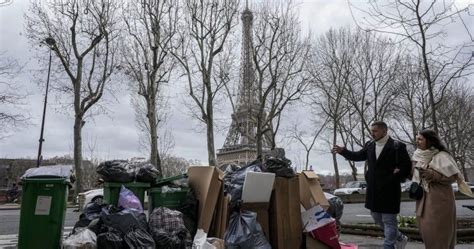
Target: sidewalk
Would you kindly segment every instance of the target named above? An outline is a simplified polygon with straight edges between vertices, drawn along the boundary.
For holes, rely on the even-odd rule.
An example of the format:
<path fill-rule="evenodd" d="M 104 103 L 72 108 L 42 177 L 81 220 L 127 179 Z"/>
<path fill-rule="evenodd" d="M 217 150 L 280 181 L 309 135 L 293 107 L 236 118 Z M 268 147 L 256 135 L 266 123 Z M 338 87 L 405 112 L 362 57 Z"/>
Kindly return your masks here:
<path fill-rule="evenodd" d="M 345 234 L 341 234 L 340 241 L 346 243 L 352 243 L 358 245 L 358 249 L 383 249 L 383 237 L 375 237 L 360 235 Z M 405 248 L 408 249 L 426 249 L 422 242 L 410 240 Z M 474 249 L 474 242 L 469 244 L 460 244 L 456 245 L 455 249 Z"/>
<path fill-rule="evenodd" d="M 20 204 L 14 203 L 3 203 L 5 204 L 0 204 L 0 210 L 19 210 L 20 208 Z M 79 206 L 76 204 L 68 203 L 67 206 L 67 208 L 76 208 Z"/>

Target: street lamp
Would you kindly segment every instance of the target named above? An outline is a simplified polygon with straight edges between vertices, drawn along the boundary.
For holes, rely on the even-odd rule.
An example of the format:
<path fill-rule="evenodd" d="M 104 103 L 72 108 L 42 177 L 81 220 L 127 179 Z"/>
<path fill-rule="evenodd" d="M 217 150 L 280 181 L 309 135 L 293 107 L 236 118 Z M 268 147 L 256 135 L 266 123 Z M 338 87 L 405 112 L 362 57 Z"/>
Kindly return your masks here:
<path fill-rule="evenodd" d="M 43 114 L 42 119 L 41 130 L 40 134 L 39 145 L 37 161 L 37 167 L 39 167 L 41 163 L 42 159 L 42 144 L 44 141 L 43 135 L 44 133 L 44 127 L 46 111 L 47 102 L 49 86 L 50 76 L 51 67 L 52 53 L 53 46 L 55 45 L 55 41 L 53 38 L 49 37 L 45 39 L 45 41 L 49 48 L 49 61 L 48 72 L 47 76 L 46 89 L 44 101 Z"/>

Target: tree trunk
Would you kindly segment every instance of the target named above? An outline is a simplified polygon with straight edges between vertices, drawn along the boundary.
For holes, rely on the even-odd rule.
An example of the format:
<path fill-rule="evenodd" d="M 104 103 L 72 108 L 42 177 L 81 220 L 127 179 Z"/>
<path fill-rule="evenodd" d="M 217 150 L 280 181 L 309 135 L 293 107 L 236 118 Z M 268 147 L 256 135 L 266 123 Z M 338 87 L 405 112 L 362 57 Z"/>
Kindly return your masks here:
<path fill-rule="evenodd" d="M 80 114 L 76 114 L 74 125 L 74 161 L 76 176 L 76 186 L 75 191 L 76 196 L 79 193 L 83 192 L 83 185 L 82 180 L 83 176 L 82 169 L 82 130 L 83 122 L 82 117 Z"/>
<path fill-rule="evenodd" d="M 158 125 L 156 117 L 156 106 L 155 101 L 152 100 L 148 106 L 148 116 L 147 114 L 150 130 L 150 163 L 152 164 L 158 169 L 159 173 L 159 178 L 160 176 L 161 178 L 162 174 L 161 162 L 158 149 L 158 140 L 157 127 Z"/>
<path fill-rule="evenodd" d="M 340 182 L 338 168 L 338 164 L 336 159 L 336 155 L 334 152 L 332 155 L 333 159 L 333 163 L 335 172 L 336 188 L 339 188 L 340 186 Z M 337 144 L 337 122 L 334 122 L 333 129 L 333 144 Z"/>
<path fill-rule="evenodd" d="M 256 137 L 256 141 L 257 157 L 262 156 L 263 150 L 263 143 L 262 138 L 263 140 L 262 127 L 262 112 L 259 112 L 257 119 L 257 126 Z"/>
<path fill-rule="evenodd" d="M 212 98 L 212 94 L 209 90 L 208 92 L 207 107 L 207 121 L 206 119 L 207 127 L 207 140 L 208 158 L 208 162 L 210 166 L 217 166 L 215 152 L 214 140 L 213 121 L 213 109 L 212 102 L 213 104 Z"/>

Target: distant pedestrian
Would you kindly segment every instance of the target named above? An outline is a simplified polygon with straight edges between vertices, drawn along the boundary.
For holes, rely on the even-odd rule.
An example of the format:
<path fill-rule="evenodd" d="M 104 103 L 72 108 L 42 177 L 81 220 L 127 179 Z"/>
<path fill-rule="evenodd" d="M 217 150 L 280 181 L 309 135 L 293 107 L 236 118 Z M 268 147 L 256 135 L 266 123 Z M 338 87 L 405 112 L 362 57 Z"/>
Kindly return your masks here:
<path fill-rule="evenodd" d="M 416 138 L 417 149 L 414 153 L 412 159 L 414 168 L 413 181 L 419 183 L 424 189 L 422 198 L 416 201 L 416 215 L 418 226 L 426 249 L 454 249 L 456 242 L 456 212 L 455 199 L 451 184 L 457 180 L 460 191 L 472 197 L 472 192 L 465 182 L 463 177 L 453 157 L 447 152 L 446 147 L 442 144 L 438 135 L 433 130 L 424 130 L 419 132 Z"/>
<path fill-rule="evenodd" d="M 411 166 L 410 158 L 406 149 L 406 145 L 401 142 L 393 140 L 388 134 L 388 128 L 386 122 L 378 121 L 371 124 L 371 133 L 373 141 L 367 142 L 362 149 L 356 152 L 347 150 L 345 147 L 334 145 L 332 152 L 340 154 L 348 160 L 357 161 L 367 161 L 368 169 L 365 175 L 367 186 L 365 207 L 370 210 L 375 223 L 379 225 L 384 231 L 384 249 L 393 249 L 404 248 L 407 243 L 408 238 L 398 230 L 397 216 L 400 211 L 401 191 L 400 183 L 404 181 L 410 174 Z"/>

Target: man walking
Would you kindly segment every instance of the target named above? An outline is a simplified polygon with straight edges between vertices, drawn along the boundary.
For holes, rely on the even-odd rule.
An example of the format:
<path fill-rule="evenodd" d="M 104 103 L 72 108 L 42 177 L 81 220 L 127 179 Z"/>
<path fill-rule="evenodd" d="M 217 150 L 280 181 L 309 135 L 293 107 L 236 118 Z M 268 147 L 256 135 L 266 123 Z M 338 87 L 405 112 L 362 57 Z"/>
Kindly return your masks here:
<path fill-rule="evenodd" d="M 355 152 L 347 150 L 345 147 L 334 145 L 332 152 L 340 154 L 348 160 L 357 161 L 367 161 L 368 169 L 365 175 L 367 186 L 365 207 L 370 210 L 375 223 L 379 225 L 384 231 L 384 249 L 393 249 L 404 248 L 407 242 L 408 238 L 398 230 L 397 215 L 400 211 L 401 191 L 400 183 L 409 176 L 411 169 L 411 162 L 405 144 L 394 140 L 388 134 L 388 128 L 386 122 L 378 121 L 371 124 L 371 135 L 374 140 L 369 142 L 359 151 Z"/>

